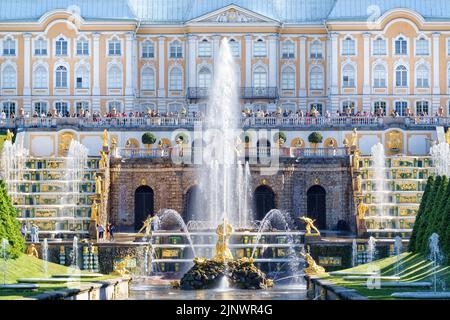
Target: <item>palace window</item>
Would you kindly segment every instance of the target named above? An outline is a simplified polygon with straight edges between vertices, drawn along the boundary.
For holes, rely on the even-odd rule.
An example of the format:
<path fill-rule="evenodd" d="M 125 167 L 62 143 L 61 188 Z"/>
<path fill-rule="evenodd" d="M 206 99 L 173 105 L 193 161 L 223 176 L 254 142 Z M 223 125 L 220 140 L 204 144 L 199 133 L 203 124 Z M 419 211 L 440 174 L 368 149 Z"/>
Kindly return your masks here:
<path fill-rule="evenodd" d="M 16 87 L 17 80 L 16 71 L 10 64 L 3 69 L 2 76 L 2 87 L 5 89 L 15 89 Z"/>
<path fill-rule="evenodd" d="M 233 57 L 239 57 L 240 55 L 240 47 L 239 43 L 235 40 L 234 39 L 230 39 L 229 44 Z"/>
<path fill-rule="evenodd" d="M 34 112 L 38 115 L 47 114 L 48 110 L 48 107 L 46 102 L 35 102 L 34 105 Z"/>
<path fill-rule="evenodd" d="M 310 109 L 311 111 L 314 107 L 315 108 L 317 112 L 318 111 L 321 116 L 323 113 L 323 107 L 322 103 L 313 103 L 311 104 L 310 105 Z"/>
<path fill-rule="evenodd" d="M 41 38 L 40 38 L 34 41 L 34 55 L 37 56 L 46 56 L 48 52 L 47 49 L 47 41 Z"/>
<path fill-rule="evenodd" d="M 381 38 L 378 38 L 373 41 L 373 55 L 385 55 L 387 54 L 386 45 L 386 40 L 385 40 Z"/>
<path fill-rule="evenodd" d="M 400 37 L 396 40 L 395 41 L 395 55 L 406 55 L 408 54 L 407 45 L 407 41 L 404 37 Z"/>
<path fill-rule="evenodd" d="M 141 90 L 155 90 L 155 74 L 153 69 L 149 67 L 144 67 L 142 71 Z"/>
<path fill-rule="evenodd" d="M 172 68 L 169 74 L 169 90 L 176 91 L 182 91 L 183 89 L 183 75 L 181 70 L 179 67 L 176 67 Z"/>
<path fill-rule="evenodd" d="M 67 56 L 68 52 L 68 41 L 61 37 L 57 40 L 56 41 L 55 54 L 58 56 Z"/>
<path fill-rule="evenodd" d="M 108 104 L 108 113 L 121 112 L 122 107 L 122 103 L 119 101 L 110 101 Z"/>
<path fill-rule="evenodd" d="M 429 71 L 428 67 L 424 65 L 420 65 L 417 69 L 416 74 L 416 86 L 419 88 L 428 88 L 429 86 Z"/>
<path fill-rule="evenodd" d="M 183 105 L 179 103 L 172 103 L 168 105 L 168 112 L 178 114 L 176 113 L 180 113 L 183 107 Z"/>
<path fill-rule="evenodd" d="M 425 116 L 427 116 L 429 113 L 429 102 L 427 101 L 417 101 L 416 104 L 416 115 Z"/>
<path fill-rule="evenodd" d="M 386 102 L 384 101 L 376 101 L 374 104 L 374 114 L 379 115 L 382 113 L 382 115 L 386 115 L 387 107 Z"/>
<path fill-rule="evenodd" d="M 322 43 L 318 40 L 316 40 L 312 42 L 310 48 L 310 58 L 313 59 L 321 59 L 323 58 L 322 47 Z"/>
<path fill-rule="evenodd" d="M 408 74 L 407 70 L 405 66 L 402 65 L 397 67 L 395 72 L 396 82 L 396 86 L 399 87 L 407 87 L 408 83 L 408 78 L 407 80 Z"/>
<path fill-rule="evenodd" d="M 295 90 L 295 70 L 291 67 L 285 67 L 282 72 L 282 89 L 285 90 Z"/>
<path fill-rule="evenodd" d="M 3 105 L 2 110 L 6 115 L 7 117 L 11 117 L 11 115 L 15 115 L 16 113 L 16 106 L 15 102 L 3 102 Z"/>
<path fill-rule="evenodd" d="M 316 66 L 317 67 L 313 67 L 310 72 L 310 88 L 313 90 L 322 90 L 323 88 L 323 84 L 324 82 L 322 69 L 320 67 Z"/>
<path fill-rule="evenodd" d="M 296 109 L 296 105 L 292 103 L 286 103 L 281 106 L 283 112 L 287 111 L 288 112 L 295 113 Z"/>
<path fill-rule="evenodd" d="M 67 88 L 68 86 L 68 78 L 67 68 L 63 66 L 58 66 L 56 70 L 55 80 L 56 88 Z"/>
<path fill-rule="evenodd" d="M 3 41 L 3 55 L 6 56 L 15 56 L 16 54 L 15 41 L 13 40 L 14 39 L 8 38 Z"/>
<path fill-rule="evenodd" d="M 429 55 L 429 43 L 427 39 L 423 37 L 419 38 L 421 39 L 416 40 L 416 55 Z"/>
<path fill-rule="evenodd" d="M 55 108 L 58 114 L 64 115 L 68 115 L 69 114 L 69 110 L 68 103 L 66 102 L 56 102 L 55 104 Z"/>
<path fill-rule="evenodd" d="M 108 87 L 112 89 L 118 89 L 122 88 L 122 72 L 121 70 L 118 66 L 114 65 L 109 69 L 108 74 Z"/>
<path fill-rule="evenodd" d="M 84 66 L 80 66 L 77 70 L 76 75 L 76 88 L 79 89 L 84 89 L 89 88 L 89 72 L 88 68 Z"/>
<path fill-rule="evenodd" d="M 201 57 L 211 57 L 212 53 L 212 49 L 211 44 L 208 40 L 205 39 L 198 43 L 198 56 Z"/>
<path fill-rule="evenodd" d="M 84 39 L 81 39 L 77 41 L 76 54 L 79 56 L 85 56 L 89 55 L 89 44 L 88 40 Z"/>
<path fill-rule="evenodd" d="M 175 40 L 170 45 L 169 50 L 170 58 L 174 58 L 176 59 L 181 58 L 183 57 L 181 41 Z"/>
<path fill-rule="evenodd" d="M 267 87 L 267 73 L 265 69 L 261 66 L 257 66 L 259 67 L 255 68 L 253 76 L 253 86 L 256 88 L 262 88 Z"/>
<path fill-rule="evenodd" d="M 154 58 L 155 56 L 155 51 L 153 43 L 150 41 L 147 40 L 142 43 L 142 58 Z"/>
<path fill-rule="evenodd" d="M 48 88 L 48 74 L 47 69 L 43 66 L 41 65 L 36 68 L 33 73 L 33 88 L 37 89 L 41 89 Z"/>
<path fill-rule="evenodd" d="M 206 67 L 202 67 L 199 72 L 198 79 L 198 87 L 203 88 L 209 88 L 211 85 L 212 80 L 211 71 Z"/>
<path fill-rule="evenodd" d="M 349 37 L 348 37 L 342 41 L 342 55 L 347 56 L 351 56 L 356 54 L 355 46 L 356 48 L 355 42 L 356 41 Z"/>
<path fill-rule="evenodd" d="M 407 112 L 408 104 L 406 101 L 396 101 L 395 104 L 395 112 L 400 116 L 405 116 Z"/>
<path fill-rule="evenodd" d="M 266 43 L 261 39 L 260 39 L 255 42 L 254 43 L 253 54 L 255 57 L 259 57 L 266 56 Z"/>
<path fill-rule="evenodd" d="M 282 58 L 285 59 L 291 59 L 295 58 L 295 45 L 292 41 L 288 40 L 284 42 L 282 46 Z"/>
<path fill-rule="evenodd" d="M 83 113 L 84 112 L 89 110 L 89 102 L 87 101 L 80 101 L 76 102 L 76 112 L 78 115 L 82 115 Z"/>
<path fill-rule="evenodd" d="M 120 56 L 121 54 L 121 42 L 118 38 L 114 38 L 111 40 L 109 40 L 108 45 L 108 55 L 111 56 Z"/>
<path fill-rule="evenodd" d="M 374 69 L 374 87 L 377 88 L 385 88 L 386 86 L 386 70 L 384 66 L 382 65 L 376 65 Z"/>
<path fill-rule="evenodd" d="M 344 113 L 351 114 L 355 114 L 355 107 L 356 109 L 355 102 L 353 101 L 344 101 L 342 105 L 342 110 Z"/>
<path fill-rule="evenodd" d="M 355 86 L 355 68 L 351 65 L 346 65 L 343 69 L 343 87 L 348 88 L 354 88 Z"/>

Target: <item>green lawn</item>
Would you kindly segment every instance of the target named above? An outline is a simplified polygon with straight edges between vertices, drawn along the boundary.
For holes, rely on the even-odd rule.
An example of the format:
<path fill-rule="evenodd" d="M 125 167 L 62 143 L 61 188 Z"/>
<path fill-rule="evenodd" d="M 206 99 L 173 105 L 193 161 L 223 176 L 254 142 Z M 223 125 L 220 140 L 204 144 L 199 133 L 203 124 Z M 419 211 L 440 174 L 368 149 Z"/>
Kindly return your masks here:
<path fill-rule="evenodd" d="M 445 281 L 447 285 L 450 284 L 450 266 L 440 267 L 432 269 L 432 263 L 420 255 L 408 253 L 403 253 L 399 261 L 399 275 L 402 282 L 416 282 L 420 281 L 431 282 L 435 274 L 441 279 Z M 360 294 L 372 299 L 393 299 L 390 295 L 395 292 L 427 291 L 427 288 L 388 288 L 370 289 L 366 280 L 356 281 L 348 280 L 344 280 L 342 276 L 332 276 L 326 275 L 323 278 L 343 287 L 354 289 Z M 371 263 L 344 270 L 350 272 L 374 272 L 378 269 L 382 276 L 395 276 L 395 267 L 397 259 L 396 256 L 384 259 L 378 260 Z"/>
<path fill-rule="evenodd" d="M 45 278 L 43 266 L 43 261 L 34 257 L 30 257 L 26 255 L 21 255 L 17 260 L 7 260 L 6 283 L 16 283 L 18 278 Z M 24 297 L 28 297 L 42 293 L 46 291 L 50 291 L 63 289 L 68 287 L 64 284 L 58 283 L 60 284 L 39 284 L 40 288 L 36 291 L 17 291 L 19 290 L 12 291 L 0 290 L 0 300 L 7 300 L 18 299 Z M 47 277 L 51 277 L 52 274 L 66 274 L 71 272 L 69 268 L 58 264 L 48 263 L 48 273 Z M 87 279 L 82 279 L 79 281 L 86 283 L 109 279 L 116 278 L 115 276 L 107 275 L 102 277 Z M 0 258 L 0 284 L 3 284 L 4 278 L 4 261 Z M 82 271 L 82 273 L 87 273 L 89 272 Z"/>
<path fill-rule="evenodd" d="M 6 139 L 6 134 L 0 134 L 0 152 L 2 151 L 4 142 Z"/>

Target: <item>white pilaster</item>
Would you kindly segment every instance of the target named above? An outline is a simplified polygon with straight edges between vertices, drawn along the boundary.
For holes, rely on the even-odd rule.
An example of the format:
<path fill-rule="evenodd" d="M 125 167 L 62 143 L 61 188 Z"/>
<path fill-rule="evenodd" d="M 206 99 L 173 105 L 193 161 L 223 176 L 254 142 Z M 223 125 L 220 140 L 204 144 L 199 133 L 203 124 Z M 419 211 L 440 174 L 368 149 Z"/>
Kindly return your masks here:
<path fill-rule="evenodd" d="M 166 96 L 165 91 L 165 57 L 166 59 L 165 52 L 165 37 L 161 36 L 160 38 L 159 36 L 158 49 L 158 61 L 159 59 L 158 73 L 159 77 L 158 78 L 158 97 L 164 97 Z"/>
<path fill-rule="evenodd" d="M 31 75 L 30 77 L 31 71 L 31 44 L 30 46 L 31 40 L 31 34 L 29 33 L 25 33 L 23 34 L 24 42 L 24 78 L 23 76 L 24 85 L 23 83 L 24 88 L 23 95 L 28 97 L 31 93 L 30 87 L 31 87 L 30 83 Z M 24 107 L 25 110 L 28 110 L 25 106 Z"/>
<path fill-rule="evenodd" d="M 134 34 L 130 32 L 126 34 L 126 80 L 125 95 L 132 95 L 133 93 L 132 81 L 133 73 L 132 59 L 133 55 L 133 48 Z"/>
<path fill-rule="evenodd" d="M 277 87 L 278 81 L 278 64 L 279 60 L 278 57 L 279 49 L 278 51 L 279 36 L 275 34 L 269 36 L 269 48 L 268 52 L 269 56 L 269 61 L 268 86 L 271 87 Z"/>
<path fill-rule="evenodd" d="M 439 111 L 440 105 L 440 96 L 439 98 L 440 92 L 440 33 L 435 31 L 432 35 L 433 39 L 433 115 Z"/>
<path fill-rule="evenodd" d="M 331 94 L 334 95 L 338 94 L 338 34 L 336 33 L 332 33 L 331 36 L 331 89 Z M 334 112 L 337 110 L 333 110 Z"/>
<path fill-rule="evenodd" d="M 187 35 L 188 41 L 188 55 L 187 53 L 188 65 L 187 69 L 188 75 L 188 87 L 197 87 L 196 66 L 196 36 L 192 35 Z"/>
<path fill-rule="evenodd" d="M 299 90 L 299 95 L 301 98 L 305 98 L 307 93 L 306 88 L 306 40 L 306 36 L 300 36 L 299 41 L 300 39 L 299 52 L 300 64 L 299 75 L 300 79 Z"/>
<path fill-rule="evenodd" d="M 99 96 L 100 94 L 100 61 L 100 33 L 94 33 L 93 36 L 93 95 L 95 96 Z M 95 103 L 93 103 L 93 111 L 99 111 L 100 105 L 95 105 Z"/>
<path fill-rule="evenodd" d="M 245 37 L 245 87 L 251 87 L 252 85 L 252 36 L 248 33 Z"/>
<path fill-rule="evenodd" d="M 371 107 L 370 102 L 371 83 L 370 78 L 370 38 L 371 34 L 369 33 L 365 33 L 363 34 L 364 44 L 364 61 L 363 94 L 363 111 L 370 112 Z"/>
<path fill-rule="evenodd" d="M 214 69 L 216 69 L 219 63 L 218 58 L 219 60 L 219 56 L 220 42 L 221 36 L 219 35 L 214 35 L 213 38 L 213 45 L 214 63 Z"/>

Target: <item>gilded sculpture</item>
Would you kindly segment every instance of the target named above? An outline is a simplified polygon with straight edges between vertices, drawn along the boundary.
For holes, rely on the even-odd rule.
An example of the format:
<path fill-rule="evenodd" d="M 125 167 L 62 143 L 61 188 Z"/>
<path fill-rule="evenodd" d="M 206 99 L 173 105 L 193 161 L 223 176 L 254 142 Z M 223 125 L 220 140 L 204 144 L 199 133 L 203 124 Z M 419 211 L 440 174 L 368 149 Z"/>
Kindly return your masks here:
<path fill-rule="evenodd" d="M 27 246 L 26 254 L 31 257 L 39 258 L 39 255 L 37 250 L 35 246 L 36 245 L 32 243 Z"/>
<path fill-rule="evenodd" d="M 113 273 L 112 273 L 113 275 L 124 276 L 130 274 L 130 273 L 127 269 L 128 263 L 131 257 L 127 256 L 115 264 Z"/>
<path fill-rule="evenodd" d="M 357 210 L 358 214 L 358 218 L 359 220 L 363 220 L 366 213 L 369 207 L 368 205 L 364 203 L 362 199 L 361 199 L 358 205 Z"/>
<path fill-rule="evenodd" d="M 358 174 L 355 179 L 355 192 L 357 193 L 361 193 L 362 191 L 362 176 L 359 174 Z"/>
<path fill-rule="evenodd" d="M 147 219 L 143 222 L 143 226 L 142 227 L 138 232 L 139 233 L 143 232 L 146 236 L 150 236 L 151 234 L 151 226 L 152 222 L 158 217 L 156 215 L 154 216 L 149 215 Z"/>
<path fill-rule="evenodd" d="M 102 179 L 100 175 L 97 175 L 95 179 L 96 194 L 102 194 Z"/>
<path fill-rule="evenodd" d="M 350 143 L 350 147 L 353 148 L 357 148 L 358 142 L 358 135 L 357 130 L 355 127 L 352 131 Z"/>
<path fill-rule="evenodd" d="M 14 133 L 8 129 L 6 135 L 6 141 L 8 141 L 12 143 L 13 141 Z"/>
<path fill-rule="evenodd" d="M 315 261 L 309 253 L 307 253 L 301 252 L 302 257 L 305 259 L 308 265 L 308 267 L 304 269 L 304 272 L 308 275 L 318 275 L 326 273 L 324 268 L 316 263 Z"/>
<path fill-rule="evenodd" d="M 304 235 L 316 235 L 320 236 L 320 231 L 314 226 L 314 222 L 317 221 L 304 216 L 299 218 L 299 219 L 305 223 L 306 234 Z M 317 232 L 316 233 L 316 234 L 311 233 L 312 229 Z"/>
<path fill-rule="evenodd" d="M 216 230 L 218 237 L 216 245 L 216 253 L 214 259 L 215 261 L 219 261 L 223 263 L 230 260 L 233 260 L 233 256 L 228 246 L 228 241 L 230 237 L 233 232 L 233 228 L 226 218 L 224 218 L 223 223 L 218 226 Z"/>
<path fill-rule="evenodd" d="M 387 134 L 386 135 L 386 146 L 390 154 L 395 154 L 399 153 L 402 149 L 402 134 L 398 131 L 392 131 Z"/>
<path fill-rule="evenodd" d="M 103 131 L 102 140 L 102 146 L 105 148 L 109 147 L 108 146 L 108 139 L 109 135 L 107 130 L 106 129 Z"/>
<path fill-rule="evenodd" d="M 97 221 L 98 214 L 99 204 L 94 200 L 91 206 L 91 220 L 93 221 Z"/>
<path fill-rule="evenodd" d="M 355 150 L 354 154 L 353 155 L 353 166 L 355 170 L 359 170 L 360 153 L 360 151 L 359 150 Z"/>
<path fill-rule="evenodd" d="M 100 154 L 101 158 L 99 162 L 99 168 L 101 169 L 105 169 L 107 166 L 107 153 L 103 151 L 100 151 Z"/>
<path fill-rule="evenodd" d="M 111 140 L 111 149 L 113 150 L 117 148 L 117 139 L 114 137 L 112 137 Z"/>
<path fill-rule="evenodd" d="M 74 138 L 74 134 L 70 132 L 63 132 L 59 137 L 59 155 L 61 156 L 65 156 L 68 151 L 69 151 L 70 145 L 72 141 Z"/>

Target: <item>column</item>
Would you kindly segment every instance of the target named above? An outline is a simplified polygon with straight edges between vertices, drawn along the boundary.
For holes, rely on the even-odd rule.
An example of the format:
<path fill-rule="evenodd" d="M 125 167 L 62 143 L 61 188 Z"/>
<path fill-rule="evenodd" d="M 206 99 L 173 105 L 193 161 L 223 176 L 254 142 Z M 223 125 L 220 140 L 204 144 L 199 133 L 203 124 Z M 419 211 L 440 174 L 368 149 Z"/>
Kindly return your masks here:
<path fill-rule="evenodd" d="M 269 36 L 269 48 L 268 52 L 269 56 L 269 61 L 268 86 L 271 87 L 278 87 L 278 65 L 279 61 L 278 56 L 278 42 L 279 36 L 275 34 Z"/>
<path fill-rule="evenodd" d="M 430 115 L 434 115 L 435 113 L 439 111 L 440 103 L 440 33 L 435 31 L 432 35 L 433 39 L 433 87 L 432 110 Z"/>
<path fill-rule="evenodd" d="M 32 115 L 31 100 L 31 87 L 30 83 L 31 77 L 31 33 L 23 33 L 24 43 L 24 61 L 23 92 L 24 99 L 23 100 L 23 108 L 25 112 L 30 112 Z"/>
<path fill-rule="evenodd" d="M 158 68 L 158 97 L 165 97 L 165 44 L 165 37 L 161 36 L 160 38 L 159 36 L 158 49 L 158 63 L 159 61 Z"/>
<path fill-rule="evenodd" d="M 97 32 L 93 34 L 93 68 L 92 66 L 93 74 L 93 87 L 92 112 L 100 111 L 100 69 L 100 33 Z"/>
<path fill-rule="evenodd" d="M 370 112 L 371 107 L 370 103 L 371 83 L 370 78 L 370 33 L 365 33 L 363 34 L 364 44 L 364 70 L 363 95 L 363 111 Z"/>
<path fill-rule="evenodd" d="M 245 37 L 245 87 L 249 88 L 250 87 L 252 86 L 252 35 L 248 34 Z"/>
<path fill-rule="evenodd" d="M 334 116 L 339 108 L 339 100 L 337 96 L 338 94 L 338 33 L 333 33 L 329 36 L 331 36 L 331 95 L 330 93 L 331 99 L 330 98 L 331 107 L 331 114 Z"/>
<path fill-rule="evenodd" d="M 132 66 L 133 46 L 134 34 L 130 32 L 126 34 L 126 80 L 125 95 L 131 95 L 133 94 L 132 85 L 132 78 L 133 70 Z"/>
<path fill-rule="evenodd" d="M 187 80 L 188 78 L 188 83 L 187 87 L 189 88 L 189 87 L 193 88 L 197 87 L 196 66 L 196 36 L 192 35 L 188 35 L 187 37 L 188 41 L 188 50 L 187 57 L 188 61 L 187 68 L 188 75 Z"/>
<path fill-rule="evenodd" d="M 306 97 L 307 93 L 306 86 L 306 57 L 307 53 L 306 48 L 306 43 L 307 37 L 305 36 L 300 36 L 299 39 L 299 59 L 300 63 L 299 72 L 299 80 L 300 78 L 299 85 L 300 108 L 304 111 L 307 111 L 306 102 Z"/>
<path fill-rule="evenodd" d="M 220 42 L 221 36 L 216 34 L 216 35 L 213 36 L 213 45 L 214 63 L 214 69 L 216 68 L 219 62 L 218 63 L 219 56 Z"/>

